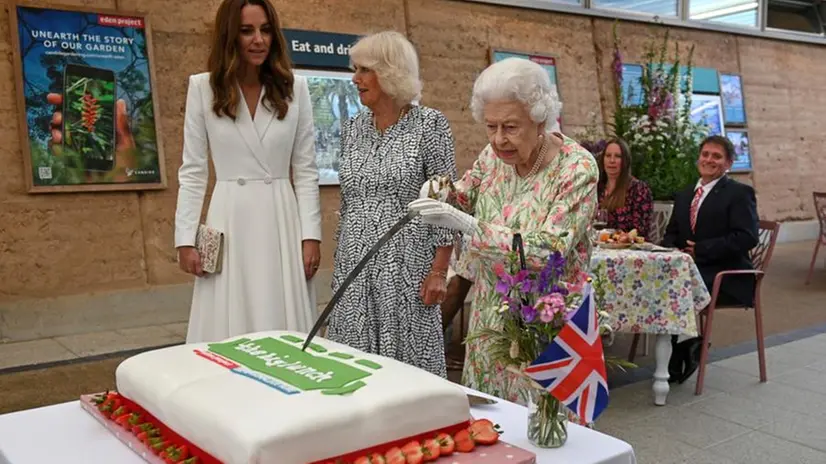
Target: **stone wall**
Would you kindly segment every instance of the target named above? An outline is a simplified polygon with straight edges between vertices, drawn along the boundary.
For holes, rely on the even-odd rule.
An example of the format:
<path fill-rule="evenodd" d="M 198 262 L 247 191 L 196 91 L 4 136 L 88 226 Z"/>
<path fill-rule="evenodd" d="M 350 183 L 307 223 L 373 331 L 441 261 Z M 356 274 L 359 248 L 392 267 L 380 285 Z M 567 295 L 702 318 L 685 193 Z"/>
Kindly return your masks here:
<path fill-rule="evenodd" d="M 107 292 L 107 299 L 123 291 L 148 291 L 191 283 L 191 279 L 178 270 L 173 247 L 173 221 L 177 190 L 177 170 L 181 161 L 182 124 L 188 75 L 205 70 L 210 26 L 219 0 L 173 2 L 158 0 L 50 0 L 51 5 L 82 5 L 148 13 L 153 32 L 157 95 L 160 103 L 160 127 L 166 159 L 168 188 L 164 191 L 117 193 L 52 194 L 26 194 L 20 145 L 7 0 L 0 14 L 0 141 L 0 164 L 5 168 L 0 180 L 0 339 L 4 312 L 39 306 L 38 299 Z M 557 54 L 565 131 L 572 134 L 590 122 L 589 114 L 596 113 L 600 123 L 609 113 L 613 98 L 609 72 L 612 21 L 588 17 L 447 0 L 302 0 L 274 0 L 286 28 L 361 34 L 390 28 L 405 32 L 419 49 L 424 87 L 423 104 L 442 110 L 450 120 L 456 138 L 459 172 L 467 169 L 486 142 L 483 129 L 473 122 L 467 105 L 474 77 L 487 65 L 489 46 Z M 812 190 L 826 190 L 826 158 L 819 153 L 826 144 L 826 134 L 818 118 L 826 103 L 826 47 L 710 32 L 674 28 L 671 34 L 683 48 L 695 44 L 695 65 L 742 73 L 755 172 L 740 178 L 757 186 L 760 217 L 777 220 L 813 219 Z M 321 294 L 326 294 L 333 247 L 332 238 L 338 201 L 338 188 L 322 187 L 324 235 Z M 620 25 L 627 61 L 640 60 L 650 26 L 623 21 Z M 63 311 L 83 311 L 84 304 L 60 305 Z M 179 308 L 185 319 L 187 307 Z"/>

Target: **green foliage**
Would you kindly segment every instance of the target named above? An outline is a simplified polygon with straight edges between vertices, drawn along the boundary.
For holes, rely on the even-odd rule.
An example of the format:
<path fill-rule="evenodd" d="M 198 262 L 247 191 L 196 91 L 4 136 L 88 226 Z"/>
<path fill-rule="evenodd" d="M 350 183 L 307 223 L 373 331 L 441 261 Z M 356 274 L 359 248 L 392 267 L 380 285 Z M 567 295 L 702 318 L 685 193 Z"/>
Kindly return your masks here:
<path fill-rule="evenodd" d="M 622 77 L 622 59 L 620 39 L 614 26 L 614 60 L 612 64 L 616 100 L 613 120 L 609 125 L 615 135 L 627 141 L 631 150 L 634 176 L 646 182 L 651 189 L 655 200 L 671 200 L 675 192 L 697 181 L 696 163 L 700 142 L 709 130 L 706 126 L 694 123 L 691 118 L 692 73 L 693 45 L 685 58 L 681 54 L 679 44 L 675 43 L 673 55 L 669 58 L 669 34 L 667 30 L 661 38 L 653 36 L 646 47 L 643 63 L 641 104 L 628 106 L 623 100 Z M 688 72 L 680 72 L 683 65 Z"/>

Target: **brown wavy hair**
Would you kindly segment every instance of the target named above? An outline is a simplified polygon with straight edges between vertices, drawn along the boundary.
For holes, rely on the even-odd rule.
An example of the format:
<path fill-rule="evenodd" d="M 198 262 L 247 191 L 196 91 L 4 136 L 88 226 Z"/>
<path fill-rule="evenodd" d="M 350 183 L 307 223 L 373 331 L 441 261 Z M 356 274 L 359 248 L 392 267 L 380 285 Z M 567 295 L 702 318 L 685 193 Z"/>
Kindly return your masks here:
<path fill-rule="evenodd" d="M 619 208 L 625 206 L 627 194 L 631 181 L 631 165 L 632 163 L 630 149 L 628 145 L 623 139 L 617 138 L 612 138 L 606 141 L 605 147 L 597 159 L 600 176 L 598 186 L 598 190 L 601 196 L 607 187 L 608 178 L 604 165 L 604 157 L 608 147 L 613 144 L 619 145 L 621 157 L 621 170 L 615 187 L 613 191 L 610 195 L 605 197 L 602 201 L 601 207 L 610 211 L 614 211 Z"/>
<path fill-rule="evenodd" d="M 267 58 L 260 68 L 259 78 L 265 90 L 264 106 L 269 110 L 277 112 L 278 119 L 282 120 L 287 115 L 289 103 L 292 99 L 294 78 L 291 60 L 287 51 L 287 46 L 277 13 L 269 0 L 224 0 L 220 6 L 216 15 L 211 49 L 208 61 L 208 67 L 210 75 L 210 84 L 213 94 L 213 112 L 220 117 L 225 115 L 235 120 L 240 99 L 240 93 L 236 84 L 238 70 L 241 65 L 241 59 L 237 44 L 241 25 L 241 11 L 244 6 L 255 5 L 262 7 L 265 11 L 272 30 L 272 40 Z"/>

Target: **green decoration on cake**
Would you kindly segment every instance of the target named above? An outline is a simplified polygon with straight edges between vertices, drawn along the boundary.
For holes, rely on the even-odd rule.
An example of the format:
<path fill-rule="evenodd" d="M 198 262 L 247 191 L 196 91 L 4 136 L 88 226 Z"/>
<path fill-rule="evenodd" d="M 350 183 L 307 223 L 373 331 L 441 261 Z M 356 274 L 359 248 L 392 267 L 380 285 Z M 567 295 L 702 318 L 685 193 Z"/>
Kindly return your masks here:
<path fill-rule="evenodd" d="M 374 362 L 367 360 L 358 360 L 354 363 L 377 370 L 382 368 L 382 366 Z"/>
<path fill-rule="evenodd" d="M 337 393 L 346 387 L 350 393 L 364 386 L 363 382 L 355 382 L 370 376 L 372 374 L 356 367 L 326 356 L 317 356 L 301 350 L 301 348 L 273 338 L 266 338 L 254 340 L 243 338 L 229 342 L 209 344 L 209 350 L 235 362 L 249 369 L 277 379 L 302 391 L 323 390 L 331 390 Z"/>
<path fill-rule="evenodd" d="M 334 352 L 328 355 L 328 356 L 336 358 L 348 360 L 354 358 L 354 356 L 346 353 Z"/>
<path fill-rule="evenodd" d="M 366 384 L 361 381 L 356 381 L 339 389 L 331 390 L 325 390 L 321 391 L 322 394 L 329 395 L 344 395 L 352 393 L 365 386 Z"/>
<path fill-rule="evenodd" d="M 299 337 L 292 335 L 286 334 L 288 335 L 283 335 L 282 334 L 281 339 L 295 343 L 299 343 L 304 342 L 302 341 L 304 340 Z"/>
<path fill-rule="evenodd" d="M 320 353 L 324 353 L 327 352 L 327 349 L 320 345 L 313 343 L 312 342 L 309 346 L 309 348 L 315 351 Z"/>

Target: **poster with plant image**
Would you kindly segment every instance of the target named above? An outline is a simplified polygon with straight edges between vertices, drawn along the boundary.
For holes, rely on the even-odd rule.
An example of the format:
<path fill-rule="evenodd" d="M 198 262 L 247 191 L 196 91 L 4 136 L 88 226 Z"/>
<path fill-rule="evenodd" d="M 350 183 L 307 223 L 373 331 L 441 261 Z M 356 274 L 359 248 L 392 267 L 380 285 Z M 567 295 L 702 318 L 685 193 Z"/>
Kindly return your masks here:
<path fill-rule="evenodd" d="M 32 193 L 49 192 L 158 189 L 167 187 L 161 143 L 151 57 L 151 35 L 145 16 L 115 11 L 93 11 L 71 7 L 47 8 L 18 4 L 10 8 L 15 62 L 22 149 L 28 190 Z"/>
<path fill-rule="evenodd" d="M 319 172 L 319 185 L 339 185 L 339 166 L 341 146 L 341 124 L 357 114 L 365 108 L 360 102 L 357 88 L 352 82 L 352 72 L 346 72 L 304 69 L 296 69 L 295 73 L 306 77 L 312 104 L 315 133 L 315 140 L 316 160 Z"/>

